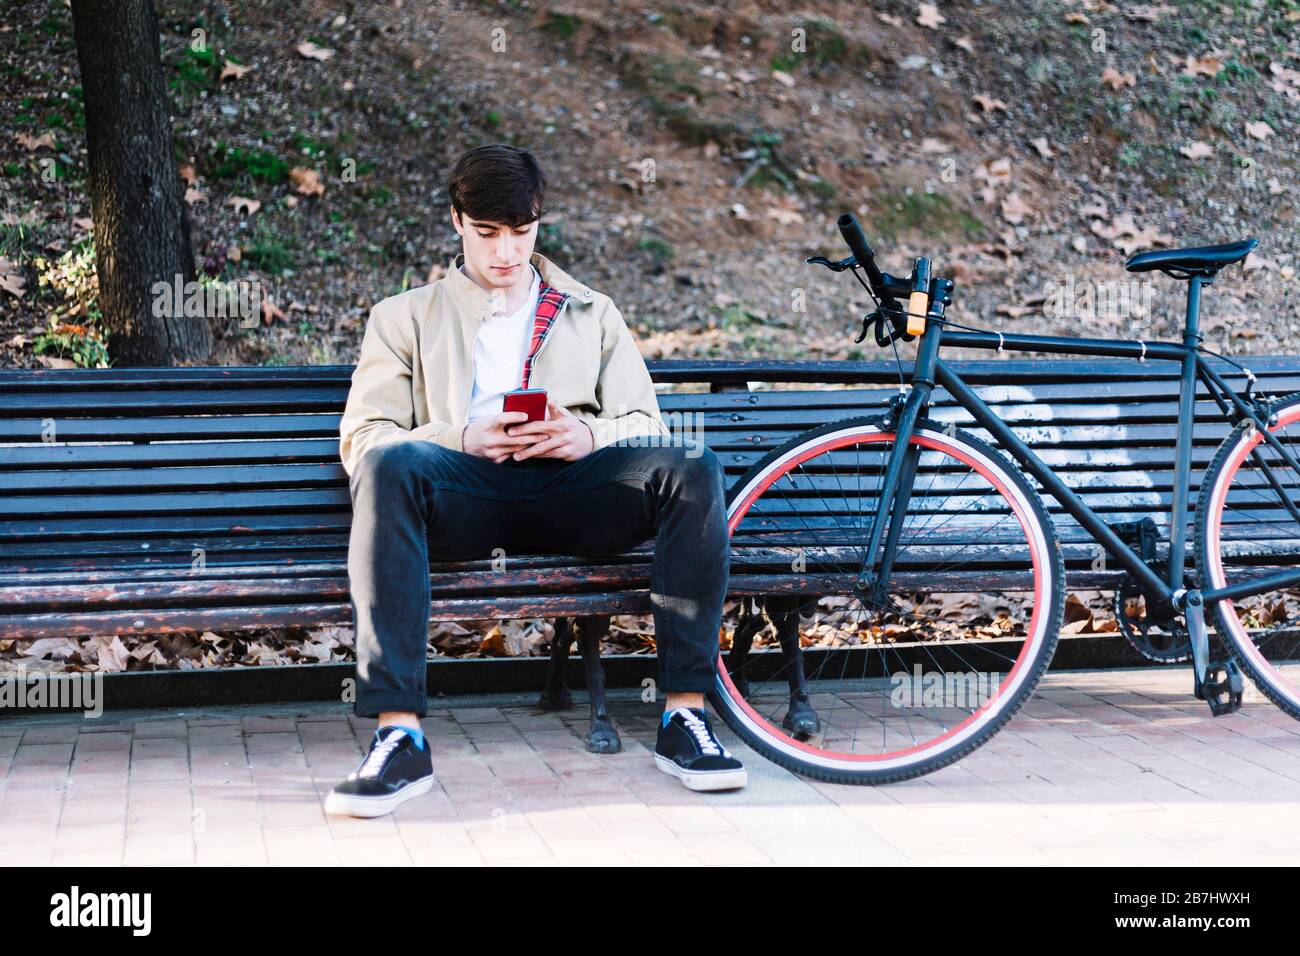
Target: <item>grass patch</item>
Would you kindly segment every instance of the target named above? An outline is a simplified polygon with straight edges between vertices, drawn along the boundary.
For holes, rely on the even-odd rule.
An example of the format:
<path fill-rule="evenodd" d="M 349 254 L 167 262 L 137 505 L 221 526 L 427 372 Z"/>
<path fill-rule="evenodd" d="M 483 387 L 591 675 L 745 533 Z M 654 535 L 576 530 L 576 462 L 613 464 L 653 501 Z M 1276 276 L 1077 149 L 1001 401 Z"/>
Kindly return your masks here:
<path fill-rule="evenodd" d="M 579 32 L 583 25 L 583 21 L 579 16 L 553 11 L 548 11 L 546 17 L 541 26 L 542 31 L 558 39 L 565 40 L 570 39 Z"/>
<path fill-rule="evenodd" d="M 675 249 L 670 243 L 658 236 L 644 238 L 638 243 L 637 248 L 648 253 L 657 264 L 665 265 L 675 259 Z"/>
<path fill-rule="evenodd" d="M 873 199 L 869 219 L 872 228 L 886 239 L 895 240 L 902 234 L 915 233 L 932 238 L 950 238 L 958 236 L 974 238 L 983 236 L 986 231 L 984 224 L 974 216 L 954 203 L 948 197 L 938 193 L 913 192 L 888 194 Z"/>
<path fill-rule="evenodd" d="M 289 166 L 283 159 L 269 151 L 228 146 L 224 141 L 219 141 L 213 150 L 210 165 L 210 175 L 217 179 L 245 179 L 271 184 L 279 184 L 287 181 Z"/>
<path fill-rule="evenodd" d="M 241 261 L 261 271 L 278 275 L 290 272 L 296 261 L 296 252 L 293 242 L 280 234 L 274 228 L 259 222 L 253 234 L 251 242 L 242 248 Z"/>

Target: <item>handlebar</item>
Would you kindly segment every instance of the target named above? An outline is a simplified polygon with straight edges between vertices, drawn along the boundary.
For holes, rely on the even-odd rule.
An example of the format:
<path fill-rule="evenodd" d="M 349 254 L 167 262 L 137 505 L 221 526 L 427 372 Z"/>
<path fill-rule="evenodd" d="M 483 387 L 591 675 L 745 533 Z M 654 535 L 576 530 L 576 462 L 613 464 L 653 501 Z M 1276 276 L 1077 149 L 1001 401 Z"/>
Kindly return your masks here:
<path fill-rule="evenodd" d="M 875 261 L 875 255 L 853 213 L 845 213 L 838 218 L 837 225 L 856 261 L 864 270 L 873 288 L 879 293 L 884 291 L 885 279 Z"/>
<path fill-rule="evenodd" d="M 820 256 L 808 259 L 810 263 L 821 264 L 837 272 L 857 265 L 866 275 L 870 288 L 879 301 L 880 309 L 864 318 L 863 332 L 854 340 L 860 343 L 871 326 L 875 325 L 877 342 L 883 347 L 898 338 L 909 340 L 925 332 L 927 317 L 942 318 L 946 306 L 951 304 L 954 285 L 949 279 L 931 275 L 931 262 L 925 258 L 917 258 L 911 273 L 906 279 L 882 272 L 875 261 L 875 255 L 853 213 L 845 213 L 838 218 L 837 225 L 852 254 L 852 258 L 834 263 Z M 907 298 L 907 307 L 903 308 L 896 298 Z M 892 330 L 885 329 L 886 323 L 892 326 Z"/>

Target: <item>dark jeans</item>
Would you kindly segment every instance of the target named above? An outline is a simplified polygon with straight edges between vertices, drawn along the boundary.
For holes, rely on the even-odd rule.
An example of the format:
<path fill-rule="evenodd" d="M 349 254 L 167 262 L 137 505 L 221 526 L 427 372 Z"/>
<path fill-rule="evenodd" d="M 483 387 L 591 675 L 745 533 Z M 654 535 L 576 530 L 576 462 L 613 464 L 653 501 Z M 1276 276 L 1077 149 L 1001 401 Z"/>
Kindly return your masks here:
<path fill-rule="evenodd" d="M 729 573 L 729 536 L 726 525 L 724 475 L 712 450 L 674 445 L 636 447 L 634 439 L 604 447 L 574 462 L 541 458 L 497 463 L 427 441 L 410 440 L 374 448 L 361 459 L 350 480 L 353 511 L 348 564 L 358 663 L 355 714 L 372 718 L 385 711 L 427 712 L 426 652 L 431 601 L 429 559 L 448 561 L 487 557 L 500 547 L 507 561 L 520 554 L 572 554 L 596 556 L 626 551 L 654 537 L 651 597 L 658 653 L 659 689 L 664 692 L 704 692 L 714 687 L 722 609 Z"/>

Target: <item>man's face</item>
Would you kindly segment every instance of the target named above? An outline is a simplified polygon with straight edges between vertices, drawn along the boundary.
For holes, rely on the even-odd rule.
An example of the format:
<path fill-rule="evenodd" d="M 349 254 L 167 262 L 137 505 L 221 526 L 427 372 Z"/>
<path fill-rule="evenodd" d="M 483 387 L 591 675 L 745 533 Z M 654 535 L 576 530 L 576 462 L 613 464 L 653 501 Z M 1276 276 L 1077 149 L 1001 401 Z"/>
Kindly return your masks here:
<path fill-rule="evenodd" d="M 463 248 L 467 271 L 474 273 L 495 288 L 507 289 L 526 279 L 531 280 L 527 267 L 536 242 L 538 224 L 537 220 L 513 229 L 505 224 L 471 219 L 467 216 L 462 219 L 453 207 L 452 216 L 454 226 L 463 239 Z"/>

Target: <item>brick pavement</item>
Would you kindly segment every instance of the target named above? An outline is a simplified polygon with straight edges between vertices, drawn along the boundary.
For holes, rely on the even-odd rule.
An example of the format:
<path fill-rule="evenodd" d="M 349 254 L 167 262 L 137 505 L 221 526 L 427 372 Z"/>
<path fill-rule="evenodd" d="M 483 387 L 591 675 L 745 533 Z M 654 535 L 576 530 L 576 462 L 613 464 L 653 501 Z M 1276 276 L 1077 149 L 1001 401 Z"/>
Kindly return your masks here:
<path fill-rule="evenodd" d="M 75 715 L 27 715 L 0 720 L 0 864 L 768 864 L 1067 864 L 1294 863 L 1300 850 L 1300 723 L 1259 699 L 1235 715 L 1215 720 L 1189 693 L 1187 668 L 1052 674 L 1010 726 L 974 755 L 924 778 L 880 788 L 827 785 L 806 781 L 756 756 L 723 727 L 719 733 L 751 771 L 749 787 L 734 793 L 696 794 L 653 768 L 656 707 L 628 696 L 610 703 L 624 739 L 624 753 L 602 757 L 584 752 L 585 705 L 559 715 L 535 711 L 531 695 L 453 700 L 425 721 L 438 783 L 430 793 L 375 821 L 326 816 L 321 808 L 325 792 L 358 764 L 374 725 L 337 704 L 276 705 L 107 713 L 95 721 Z"/>

